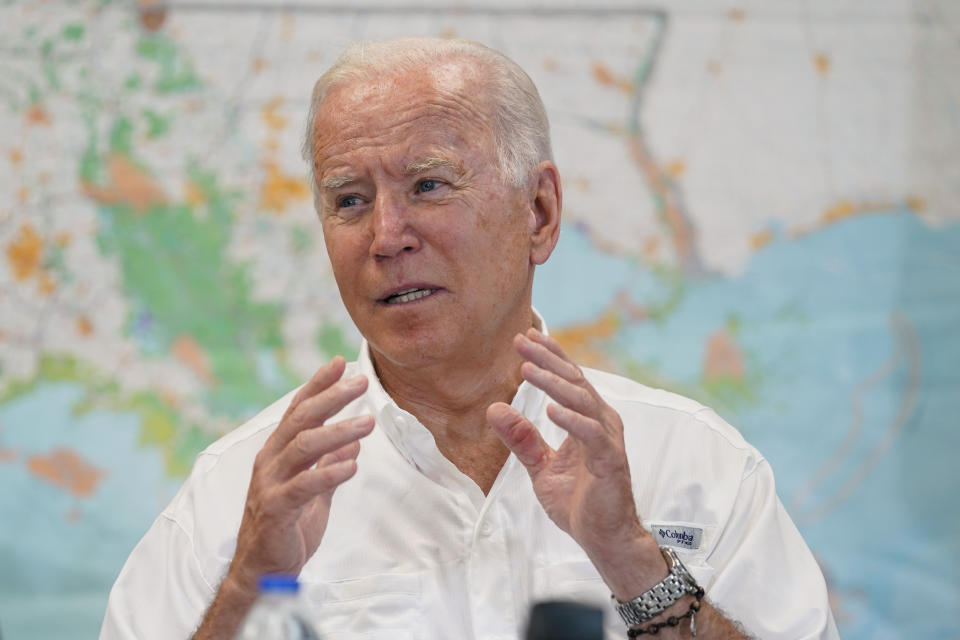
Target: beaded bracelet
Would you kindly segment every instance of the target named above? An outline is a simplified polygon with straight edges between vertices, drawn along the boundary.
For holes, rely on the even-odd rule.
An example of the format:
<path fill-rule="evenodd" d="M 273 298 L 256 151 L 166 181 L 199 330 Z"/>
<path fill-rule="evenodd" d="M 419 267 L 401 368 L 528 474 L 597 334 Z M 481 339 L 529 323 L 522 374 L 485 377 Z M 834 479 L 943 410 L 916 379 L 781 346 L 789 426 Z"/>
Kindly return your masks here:
<path fill-rule="evenodd" d="M 662 628 L 669 627 L 676 627 L 686 618 L 690 617 L 690 633 L 692 637 L 696 637 L 697 633 L 695 615 L 701 608 L 701 601 L 704 595 L 704 589 L 699 586 L 697 590 L 694 594 L 696 599 L 685 614 L 678 616 L 670 616 L 666 621 L 658 623 L 653 623 L 649 626 L 645 628 L 629 628 L 627 634 L 629 638 L 635 638 L 638 636 L 647 634 L 652 635 L 657 635 Z"/>

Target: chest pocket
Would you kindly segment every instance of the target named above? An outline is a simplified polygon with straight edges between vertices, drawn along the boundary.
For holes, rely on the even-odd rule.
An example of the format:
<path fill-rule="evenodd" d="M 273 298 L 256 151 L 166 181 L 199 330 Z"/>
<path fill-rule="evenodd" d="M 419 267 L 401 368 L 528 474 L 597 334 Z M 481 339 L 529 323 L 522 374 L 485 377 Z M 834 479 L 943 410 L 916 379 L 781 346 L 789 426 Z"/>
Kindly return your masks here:
<path fill-rule="evenodd" d="M 422 610 L 422 588 L 419 574 L 413 573 L 400 574 L 393 573 L 367 576 L 327 582 L 308 582 L 304 585 L 307 599 L 315 616 L 314 622 L 324 640 L 416 640 L 424 626 L 424 618 Z"/>

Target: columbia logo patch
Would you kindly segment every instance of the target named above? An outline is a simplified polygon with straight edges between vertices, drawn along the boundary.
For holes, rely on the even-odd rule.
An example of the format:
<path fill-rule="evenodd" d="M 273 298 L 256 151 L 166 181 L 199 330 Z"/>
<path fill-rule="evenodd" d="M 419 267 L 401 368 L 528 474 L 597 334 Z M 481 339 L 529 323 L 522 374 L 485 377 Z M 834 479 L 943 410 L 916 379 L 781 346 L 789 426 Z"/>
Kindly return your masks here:
<path fill-rule="evenodd" d="M 702 537 L 702 528 L 681 526 L 666 524 L 652 524 L 652 532 L 659 545 L 673 547 L 681 549 L 695 550 L 700 548 Z"/>

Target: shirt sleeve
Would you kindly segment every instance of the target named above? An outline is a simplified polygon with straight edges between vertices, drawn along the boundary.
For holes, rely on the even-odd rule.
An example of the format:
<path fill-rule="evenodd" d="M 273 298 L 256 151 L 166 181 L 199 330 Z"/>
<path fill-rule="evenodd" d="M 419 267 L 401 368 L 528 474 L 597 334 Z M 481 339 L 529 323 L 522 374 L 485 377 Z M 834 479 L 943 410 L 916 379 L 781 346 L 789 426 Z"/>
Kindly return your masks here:
<path fill-rule="evenodd" d="M 708 563 L 716 568 L 715 579 L 707 595 L 708 599 L 752 636 L 769 640 L 839 640 L 839 635 L 829 605 L 826 583 L 818 564 L 776 494 L 773 473 L 768 463 L 762 459 L 745 474 L 726 525 L 708 559 Z"/>
<path fill-rule="evenodd" d="M 206 581 L 201 572 L 192 543 L 186 532 L 168 515 L 162 514 L 157 519 L 126 561 L 110 593 L 106 612 L 100 632 L 100 640 L 168 640 L 189 638 L 195 630 L 215 592 Z"/>

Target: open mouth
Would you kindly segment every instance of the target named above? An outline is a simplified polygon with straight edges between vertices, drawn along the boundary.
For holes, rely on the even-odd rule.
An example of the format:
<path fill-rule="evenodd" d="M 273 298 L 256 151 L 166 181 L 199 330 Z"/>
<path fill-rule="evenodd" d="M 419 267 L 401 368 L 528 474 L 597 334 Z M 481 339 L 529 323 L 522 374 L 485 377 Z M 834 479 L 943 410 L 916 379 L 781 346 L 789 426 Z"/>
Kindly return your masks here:
<path fill-rule="evenodd" d="M 435 293 L 439 289 L 421 288 L 410 288 L 385 297 L 382 302 L 389 305 L 408 303 L 425 298 Z"/>

